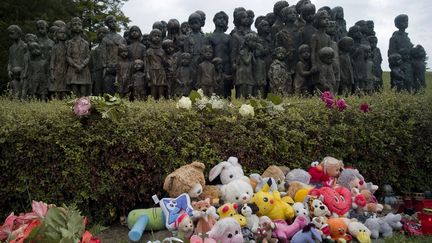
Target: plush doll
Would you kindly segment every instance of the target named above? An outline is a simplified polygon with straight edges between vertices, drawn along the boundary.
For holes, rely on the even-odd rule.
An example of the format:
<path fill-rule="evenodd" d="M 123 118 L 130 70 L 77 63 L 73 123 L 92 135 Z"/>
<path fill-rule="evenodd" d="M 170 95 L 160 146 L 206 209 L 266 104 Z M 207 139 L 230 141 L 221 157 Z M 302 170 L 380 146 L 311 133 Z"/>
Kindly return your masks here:
<path fill-rule="evenodd" d="M 178 217 L 185 212 L 189 215 L 192 216 L 193 211 L 193 207 L 191 205 L 190 199 L 188 194 L 187 193 L 183 193 L 176 198 L 165 198 L 161 199 L 159 203 L 162 209 L 164 215 L 166 228 L 171 231 L 175 230 L 175 222 Z"/>
<path fill-rule="evenodd" d="M 361 243 L 372 243 L 371 238 L 371 231 L 363 224 L 359 222 L 353 221 L 348 224 L 348 229 L 350 234 L 354 237 Z"/>
<path fill-rule="evenodd" d="M 185 242 L 189 241 L 189 240 L 192 235 L 194 231 L 194 225 L 192 220 L 187 213 L 183 213 L 177 218 L 175 226 L 176 226 L 178 234 L 177 232 L 178 239 L 179 238 Z"/>
<path fill-rule="evenodd" d="M 225 184 L 220 187 L 223 202 L 227 202 L 241 204 L 247 203 L 251 200 L 253 195 L 253 191 L 252 187 L 249 182 L 249 178 L 244 177 L 232 181 L 227 184 Z"/>
<path fill-rule="evenodd" d="M 190 239 L 190 243 L 217 243 L 214 239 L 208 238 L 204 238 L 204 239 L 197 235 L 193 235 Z"/>
<path fill-rule="evenodd" d="M 263 216 L 259 218 L 259 226 L 257 230 L 256 235 L 257 242 L 268 243 L 274 243 L 278 242 L 277 238 L 273 238 L 272 236 L 273 230 L 274 230 L 276 226 L 275 225 L 270 218 L 266 216 Z"/>
<path fill-rule="evenodd" d="M 360 192 L 365 198 L 367 203 L 365 207 L 368 212 L 375 213 L 381 212 L 383 209 L 384 208 L 382 204 L 379 204 L 375 197 L 370 190 L 365 189 L 360 191 Z"/>
<path fill-rule="evenodd" d="M 288 185 L 287 196 L 288 196 L 294 199 L 294 202 L 303 202 L 305 198 L 313 187 L 312 187 L 301 182 L 293 181 L 291 182 L 289 182 Z"/>
<path fill-rule="evenodd" d="M 220 206 L 221 192 L 219 187 L 215 185 L 206 185 L 203 190 L 203 191 L 199 197 L 198 196 L 199 200 L 203 200 L 209 198 L 210 200 L 211 205 L 215 206 L 216 207 Z"/>
<path fill-rule="evenodd" d="M 197 198 L 202 192 L 205 185 L 204 171 L 205 167 L 204 163 L 197 162 L 193 162 L 193 163 L 185 165 L 177 169 L 166 177 L 164 182 L 163 189 L 168 192 L 169 196 L 173 198 L 177 197 L 183 193 L 188 193 L 191 198 Z"/>
<path fill-rule="evenodd" d="M 271 182 L 272 186 L 270 188 L 270 192 L 275 191 L 279 191 L 278 185 L 275 179 L 271 177 L 262 177 L 261 175 L 254 173 L 255 174 L 250 174 L 249 178 L 250 182 L 251 185 L 254 190 L 254 192 L 257 192 L 261 190 L 264 185 L 268 183 L 269 180 L 273 181 Z"/>
<path fill-rule="evenodd" d="M 309 173 L 302 169 L 295 169 L 290 171 L 289 171 L 287 175 L 286 176 L 286 182 L 288 182 L 288 184 L 294 181 L 303 183 L 304 184 L 308 185 L 310 182 L 311 176 Z"/>
<path fill-rule="evenodd" d="M 244 173 L 241 166 L 238 162 L 238 159 L 235 157 L 231 157 L 226 161 L 220 162 L 219 164 L 215 166 L 210 170 L 209 177 L 210 182 L 214 181 L 218 176 L 220 180 L 223 185 L 227 184 L 232 181 L 244 177 Z"/>
<path fill-rule="evenodd" d="M 290 242 L 293 243 L 311 243 L 322 242 L 322 238 L 320 232 L 316 229 L 314 224 L 307 224 L 303 229 L 299 231 L 295 234 L 294 235 Z"/>
<path fill-rule="evenodd" d="M 350 191 L 354 188 L 356 188 L 360 190 L 365 189 L 366 189 L 366 184 L 364 179 L 357 169 L 345 168 L 340 174 L 338 179 L 337 181 L 338 185 L 342 186 L 350 190 Z"/>
<path fill-rule="evenodd" d="M 216 221 L 219 217 L 216 212 L 216 210 L 210 203 L 210 199 L 206 199 L 201 201 L 196 202 L 192 202 L 192 207 L 194 208 L 193 213 L 193 217 L 197 222 L 197 223 L 195 230 L 195 234 L 204 234 L 211 230 L 211 229 L 216 222 Z"/>
<path fill-rule="evenodd" d="M 327 217 L 323 216 L 316 216 L 318 217 L 313 217 L 311 223 L 315 225 L 316 228 L 319 232 L 323 240 L 324 239 L 331 239 L 330 229 L 327 223 L 328 220 Z"/>
<path fill-rule="evenodd" d="M 309 212 L 309 215 L 312 217 L 316 216 L 317 217 L 321 216 L 326 217 L 331 215 L 331 213 L 327 206 L 319 199 L 315 196 L 307 196 L 305 200 L 305 203 Z"/>
<path fill-rule="evenodd" d="M 255 214 L 258 212 L 258 208 L 255 204 L 251 203 L 247 204 L 243 204 L 243 206 L 239 207 L 240 214 L 242 215 L 246 218 L 247 226 L 253 233 L 256 233 L 259 226 L 259 217 Z"/>
<path fill-rule="evenodd" d="M 350 242 L 352 239 L 351 235 L 347 234 L 348 229 L 347 225 L 344 219 L 340 218 L 329 218 L 327 222 L 329 226 L 331 235 L 331 237 L 334 241 L 342 243 L 346 242 Z"/>
<path fill-rule="evenodd" d="M 336 186 L 337 178 L 344 166 L 342 161 L 328 156 L 323 159 L 321 163 L 317 164 L 314 161 L 308 171 L 311 176 L 311 180 L 310 183 L 313 184 L 328 187 L 332 187 Z"/>
<path fill-rule="evenodd" d="M 398 230 L 402 228 L 401 219 L 401 214 L 396 214 L 390 213 L 384 217 L 376 218 L 368 218 L 364 224 L 371 232 L 371 236 L 374 240 L 378 238 L 380 233 L 385 237 L 392 237 L 393 233 L 393 230 Z"/>
<path fill-rule="evenodd" d="M 279 166 L 272 165 L 268 167 L 267 168 L 261 175 L 264 178 L 273 178 L 276 182 L 277 187 L 279 191 L 286 191 L 285 184 L 286 172 L 284 172 L 284 169 Z M 285 168 L 288 170 L 289 172 L 289 168 Z"/>
<path fill-rule="evenodd" d="M 228 217 L 219 220 L 208 233 L 209 238 L 216 240 L 217 242 L 224 243 L 243 243 L 243 237 L 242 235 L 240 226 L 236 220 L 232 218 Z"/>
<path fill-rule="evenodd" d="M 237 214 L 237 210 L 238 206 L 236 203 L 225 203 L 224 205 L 220 206 L 217 210 L 218 216 L 219 214 L 220 219 L 227 217 L 231 217 Z"/>
<path fill-rule="evenodd" d="M 259 210 L 257 214 L 259 216 L 267 216 L 273 220 L 280 219 L 284 220 L 288 219 L 292 219 L 294 216 L 294 211 L 292 207 L 287 203 L 283 201 L 278 191 L 269 192 L 269 188 L 271 187 L 271 179 L 263 188 L 260 192 L 255 193 L 252 199 L 252 203 L 254 203 L 258 206 Z"/>
<path fill-rule="evenodd" d="M 343 216 L 348 213 L 350 209 L 352 204 L 352 200 L 350 191 L 344 187 L 340 187 L 333 189 L 329 187 L 324 187 L 317 189 L 313 189 L 308 193 L 313 196 L 317 196 L 328 208 L 332 212 L 334 217 Z"/>
<path fill-rule="evenodd" d="M 287 243 L 288 243 L 290 239 L 294 236 L 294 234 L 301 230 L 304 226 L 306 226 L 309 222 L 310 221 L 308 217 L 299 215 L 301 216 L 296 217 L 294 221 L 291 225 L 288 225 L 285 221 L 281 220 L 274 221 L 274 222 L 276 226 L 274 232 L 273 230 L 273 235 L 274 237 L 278 238 L 278 242 Z"/>
<path fill-rule="evenodd" d="M 300 216 L 298 215 L 302 215 L 308 217 L 309 217 L 309 212 L 306 206 L 302 203 L 297 202 L 295 203 L 294 203 L 292 207 L 293 207 L 295 214 L 296 217 Z"/>

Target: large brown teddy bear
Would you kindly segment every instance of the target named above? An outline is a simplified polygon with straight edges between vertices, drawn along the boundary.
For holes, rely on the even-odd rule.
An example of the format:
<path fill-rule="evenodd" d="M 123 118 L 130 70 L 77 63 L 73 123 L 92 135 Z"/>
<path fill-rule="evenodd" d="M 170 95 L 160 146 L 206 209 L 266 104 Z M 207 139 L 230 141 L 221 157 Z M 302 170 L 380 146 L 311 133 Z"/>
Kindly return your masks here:
<path fill-rule="evenodd" d="M 203 191 L 205 184 L 204 172 L 205 166 L 203 163 L 197 162 L 193 162 L 177 169 L 166 177 L 164 182 L 163 189 L 168 192 L 170 197 L 174 198 L 178 197 L 181 193 L 188 193 L 191 198 L 198 198 Z"/>

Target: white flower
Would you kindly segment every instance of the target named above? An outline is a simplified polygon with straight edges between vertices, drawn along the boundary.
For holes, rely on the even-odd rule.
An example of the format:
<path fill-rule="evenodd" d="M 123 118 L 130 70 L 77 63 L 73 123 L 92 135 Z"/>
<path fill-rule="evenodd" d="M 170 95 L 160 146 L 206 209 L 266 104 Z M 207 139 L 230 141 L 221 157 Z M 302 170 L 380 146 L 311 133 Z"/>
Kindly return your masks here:
<path fill-rule="evenodd" d="M 177 108 L 186 109 L 188 110 L 191 109 L 192 105 L 192 102 L 189 97 L 182 96 L 184 97 L 181 97 L 177 104 Z"/>
<path fill-rule="evenodd" d="M 243 117 L 250 116 L 254 116 L 254 108 L 250 105 L 244 104 L 240 107 L 239 112 Z"/>
<path fill-rule="evenodd" d="M 225 101 L 221 99 L 217 96 L 212 96 L 210 100 L 210 102 L 212 109 L 223 109 L 225 106 Z"/>
<path fill-rule="evenodd" d="M 197 90 L 197 91 L 201 97 L 201 98 L 205 97 L 203 90 L 201 88 Z"/>
<path fill-rule="evenodd" d="M 197 100 L 196 103 L 197 106 L 199 110 L 202 110 L 206 108 L 208 103 L 209 103 L 209 99 L 205 96 L 202 96 L 202 98 Z"/>

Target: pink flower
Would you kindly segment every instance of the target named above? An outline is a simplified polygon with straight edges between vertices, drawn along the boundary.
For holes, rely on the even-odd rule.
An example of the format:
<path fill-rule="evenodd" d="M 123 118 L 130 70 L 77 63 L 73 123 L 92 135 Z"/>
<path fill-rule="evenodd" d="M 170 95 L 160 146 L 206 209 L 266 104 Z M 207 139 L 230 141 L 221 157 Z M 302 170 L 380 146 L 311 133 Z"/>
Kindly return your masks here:
<path fill-rule="evenodd" d="M 85 116 L 90 114 L 91 104 L 90 98 L 88 97 L 82 97 L 76 101 L 73 108 L 74 112 L 77 116 Z"/>
<path fill-rule="evenodd" d="M 9 238 L 9 236 L 12 232 L 14 228 L 15 223 L 14 223 L 17 218 L 18 217 L 13 214 L 15 213 L 11 213 L 6 219 L 3 225 L 0 226 L 0 241 L 3 241 Z"/>
<path fill-rule="evenodd" d="M 42 202 L 38 202 L 33 200 L 32 203 L 32 212 L 31 212 L 24 214 L 20 214 L 20 216 L 18 216 L 17 221 L 18 222 L 21 224 L 25 224 L 35 219 L 43 219 L 47 213 L 48 209 L 48 205 L 46 203 Z"/>
<path fill-rule="evenodd" d="M 366 103 L 364 103 L 360 105 L 360 110 L 361 110 L 366 113 L 370 111 L 370 108 L 368 104 Z"/>
<path fill-rule="evenodd" d="M 345 100 L 344 99 L 340 99 L 336 101 L 336 107 L 341 111 L 345 110 L 348 106 Z"/>
<path fill-rule="evenodd" d="M 334 100 L 330 98 L 324 98 L 323 100 L 326 106 L 326 107 L 331 108 L 332 108 L 334 104 Z"/>
<path fill-rule="evenodd" d="M 327 99 L 329 99 L 333 100 L 334 98 L 330 91 L 326 91 L 321 94 L 321 98 L 325 103 Z"/>

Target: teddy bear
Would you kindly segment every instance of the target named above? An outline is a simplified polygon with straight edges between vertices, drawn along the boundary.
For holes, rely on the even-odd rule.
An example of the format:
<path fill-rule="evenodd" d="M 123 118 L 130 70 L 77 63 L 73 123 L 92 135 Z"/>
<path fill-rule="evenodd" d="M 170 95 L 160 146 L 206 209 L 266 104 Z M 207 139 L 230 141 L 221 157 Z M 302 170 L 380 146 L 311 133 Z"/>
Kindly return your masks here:
<path fill-rule="evenodd" d="M 219 207 L 221 202 L 221 194 L 220 187 L 215 185 L 205 185 L 205 186 L 202 193 L 201 194 L 198 198 L 199 200 L 203 200 L 209 198 L 212 206 Z"/>
<path fill-rule="evenodd" d="M 226 161 L 221 162 L 212 168 L 209 173 L 209 181 L 211 182 L 218 178 L 220 179 L 221 184 L 225 185 L 234 180 L 244 177 L 244 173 L 242 168 L 240 164 L 238 162 L 238 158 L 234 157 L 228 157 L 230 158 Z"/>
<path fill-rule="evenodd" d="M 376 239 L 380 236 L 378 235 L 382 233 L 383 237 L 392 237 L 393 233 L 393 230 L 398 230 L 402 228 L 401 218 L 402 220 L 402 218 L 400 214 L 396 214 L 390 213 L 385 216 L 386 217 L 374 218 L 368 218 L 364 224 L 371 232 L 371 238 Z"/>
<path fill-rule="evenodd" d="M 183 193 L 188 193 L 190 198 L 197 198 L 202 192 L 205 185 L 204 171 L 205 167 L 204 163 L 197 162 L 193 162 L 177 169 L 166 177 L 164 182 L 163 189 L 168 192 L 169 196 L 173 198 L 177 197 Z"/>
<path fill-rule="evenodd" d="M 295 202 L 303 202 L 305 198 L 308 194 L 311 189 L 313 189 L 314 188 L 310 186 L 301 182 L 296 181 L 292 181 L 288 183 L 288 188 L 286 194 L 287 196 L 291 197 L 294 201 Z"/>
<path fill-rule="evenodd" d="M 194 225 L 192 220 L 188 214 L 186 213 L 184 213 L 180 215 L 176 220 L 175 226 L 177 230 L 177 237 L 184 241 L 185 242 L 189 240 L 192 235 L 194 231 Z"/>
<path fill-rule="evenodd" d="M 277 187 L 279 191 L 285 191 L 286 189 L 285 181 L 286 175 L 286 174 L 289 170 L 289 167 L 271 165 L 260 175 L 264 178 L 273 178 L 276 182 Z"/>
<path fill-rule="evenodd" d="M 193 212 L 192 212 L 194 220 L 198 221 L 197 222 L 195 230 L 195 234 L 204 234 L 211 230 L 211 229 L 216 222 L 216 221 L 219 217 L 216 212 L 216 209 L 212 206 L 211 206 L 209 197 L 207 199 L 200 201 L 196 202 L 192 202 Z"/>
<path fill-rule="evenodd" d="M 375 197 L 370 190 L 365 189 L 360 191 L 361 194 L 364 195 L 367 204 L 366 205 L 366 211 L 373 213 L 377 213 L 382 211 L 384 207 L 382 204 L 379 204 Z"/>
<path fill-rule="evenodd" d="M 347 168 L 345 168 L 340 174 L 337 181 L 337 184 L 346 188 L 350 190 L 350 191 L 354 188 L 356 188 L 360 190 L 365 189 L 366 189 L 366 186 L 365 181 L 363 177 L 359 172 L 357 169 Z"/>
<path fill-rule="evenodd" d="M 239 223 L 234 219 L 229 217 L 218 220 L 209 233 L 208 234 L 209 238 L 216 240 L 218 242 L 240 243 L 243 243 L 243 237 Z"/>
<path fill-rule="evenodd" d="M 343 169 L 344 166 L 342 161 L 332 157 L 327 156 L 319 163 L 313 162 L 308 170 L 308 172 L 311 176 L 310 184 L 321 185 L 327 187 L 335 187 L 337 180 L 337 178 Z"/>
<path fill-rule="evenodd" d="M 238 179 L 237 179 L 230 182 L 221 186 L 220 189 L 223 201 L 226 202 L 241 204 L 247 203 L 251 200 L 253 195 L 253 191 L 252 187 L 249 183 L 249 179 L 245 178 L 247 177 L 243 177 Z"/>

